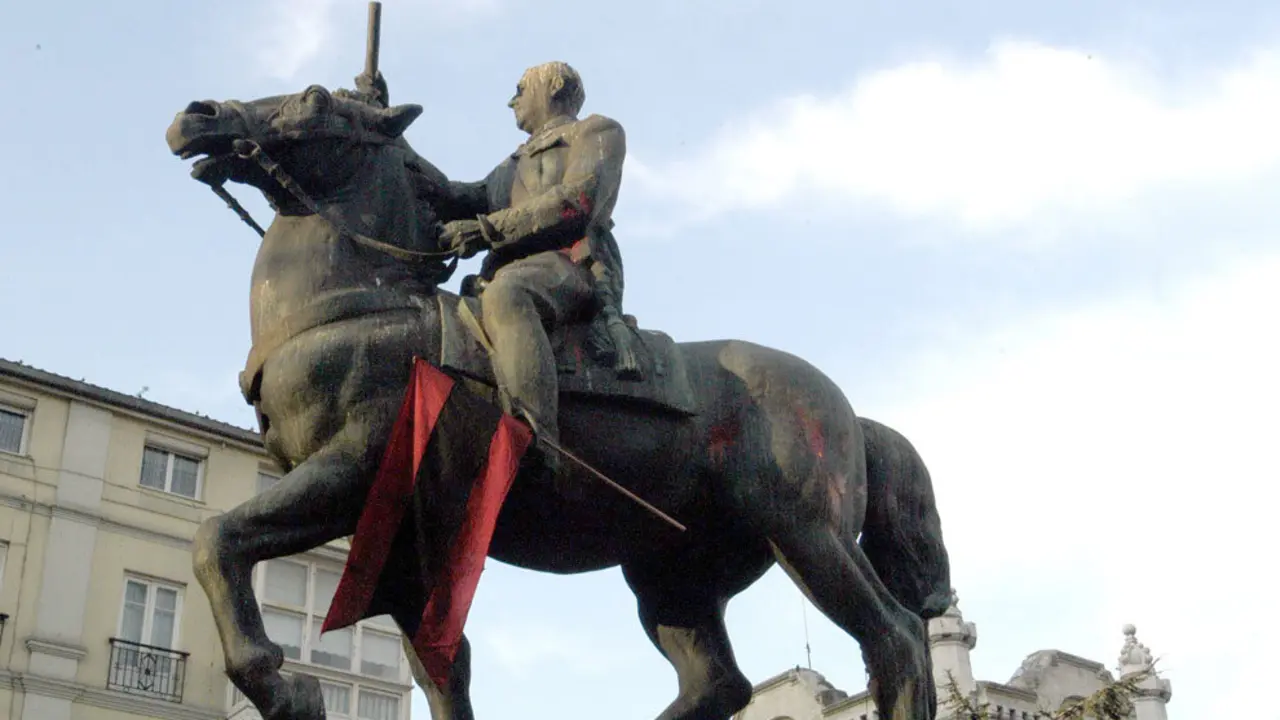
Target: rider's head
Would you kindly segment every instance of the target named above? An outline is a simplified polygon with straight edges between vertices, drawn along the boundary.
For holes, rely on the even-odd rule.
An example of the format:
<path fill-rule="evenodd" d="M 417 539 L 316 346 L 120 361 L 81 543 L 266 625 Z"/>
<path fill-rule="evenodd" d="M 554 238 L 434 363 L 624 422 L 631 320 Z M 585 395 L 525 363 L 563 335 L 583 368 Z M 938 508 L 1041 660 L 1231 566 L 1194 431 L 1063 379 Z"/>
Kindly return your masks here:
<path fill-rule="evenodd" d="M 507 105 L 513 109 L 518 127 L 528 133 L 535 132 L 552 119 L 558 116 L 576 117 L 585 100 L 585 92 L 578 72 L 566 63 L 557 61 L 545 63 L 528 69 L 519 81 L 516 92 Z"/>

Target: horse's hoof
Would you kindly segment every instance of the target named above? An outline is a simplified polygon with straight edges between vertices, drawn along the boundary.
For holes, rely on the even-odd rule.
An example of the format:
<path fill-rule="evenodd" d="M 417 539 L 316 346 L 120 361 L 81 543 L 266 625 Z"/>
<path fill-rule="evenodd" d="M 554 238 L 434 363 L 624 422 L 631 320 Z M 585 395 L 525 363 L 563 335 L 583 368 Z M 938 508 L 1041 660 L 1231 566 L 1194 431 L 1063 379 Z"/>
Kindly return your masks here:
<path fill-rule="evenodd" d="M 326 713 L 320 683 L 315 677 L 296 673 L 285 680 L 289 693 L 289 699 L 265 720 L 326 720 Z"/>

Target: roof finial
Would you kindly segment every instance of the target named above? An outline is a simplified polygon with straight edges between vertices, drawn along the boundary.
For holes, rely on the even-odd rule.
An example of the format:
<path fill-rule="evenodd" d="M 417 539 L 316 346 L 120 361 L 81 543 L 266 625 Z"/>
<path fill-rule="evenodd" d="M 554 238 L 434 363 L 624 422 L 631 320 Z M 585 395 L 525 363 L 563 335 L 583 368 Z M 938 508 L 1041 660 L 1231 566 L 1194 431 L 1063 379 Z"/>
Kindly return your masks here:
<path fill-rule="evenodd" d="M 1136 627 L 1132 624 L 1127 624 L 1122 627 L 1125 639 L 1119 658 L 1119 670 L 1122 677 L 1134 673 L 1146 671 L 1152 667 L 1154 660 L 1148 648 L 1136 639 Z"/>

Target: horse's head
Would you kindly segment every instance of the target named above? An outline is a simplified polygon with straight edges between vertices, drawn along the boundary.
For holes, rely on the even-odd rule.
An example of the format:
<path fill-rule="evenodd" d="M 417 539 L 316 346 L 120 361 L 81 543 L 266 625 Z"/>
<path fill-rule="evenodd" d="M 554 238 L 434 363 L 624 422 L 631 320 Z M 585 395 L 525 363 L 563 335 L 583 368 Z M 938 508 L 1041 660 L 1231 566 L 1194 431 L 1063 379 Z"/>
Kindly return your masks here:
<path fill-rule="evenodd" d="M 401 105 L 389 108 L 376 107 L 343 90 L 332 92 L 315 84 L 298 93 L 247 101 L 195 101 L 177 115 L 165 134 L 170 150 L 183 159 L 198 158 L 191 175 L 214 186 L 228 180 L 253 185 L 275 199 L 282 199 L 278 178 L 272 178 L 253 157 L 254 149 L 268 156 L 310 194 L 322 196 L 346 183 L 361 164 L 370 147 L 392 145 L 424 110 L 418 105 Z"/>

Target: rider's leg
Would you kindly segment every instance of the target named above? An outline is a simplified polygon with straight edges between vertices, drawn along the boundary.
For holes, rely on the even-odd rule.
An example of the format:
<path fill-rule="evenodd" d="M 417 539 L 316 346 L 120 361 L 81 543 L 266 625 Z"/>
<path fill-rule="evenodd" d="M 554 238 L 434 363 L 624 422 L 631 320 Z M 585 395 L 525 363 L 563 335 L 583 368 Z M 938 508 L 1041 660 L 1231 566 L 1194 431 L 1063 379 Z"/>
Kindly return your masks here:
<path fill-rule="evenodd" d="M 537 435 L 558 442 L 558 388 L 554 355 L 546 331 L 573 318 L 592 298 L 592 285 L 587 271 L 558 252 L 544 252 L 514 262 L 499 269 L 481 296 L 483 324 L 494 349 L 493 365 L 499 385 L 529 417 Z"/>

